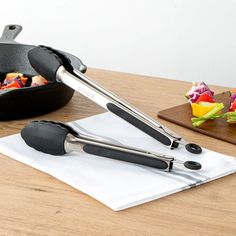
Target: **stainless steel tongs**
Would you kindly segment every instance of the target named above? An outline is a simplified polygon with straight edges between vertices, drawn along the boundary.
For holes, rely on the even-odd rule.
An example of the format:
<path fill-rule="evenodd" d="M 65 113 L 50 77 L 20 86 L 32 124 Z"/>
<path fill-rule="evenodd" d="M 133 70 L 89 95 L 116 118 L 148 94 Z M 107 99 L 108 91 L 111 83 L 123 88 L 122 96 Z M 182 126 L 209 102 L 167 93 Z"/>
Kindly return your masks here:
<path fill-rule="evenodd" d="M 174 163 L 182 164 L 187 168 L 193 170 L 197 170 L 201 169 L 201 164 L 194 161 L 183 161 L 175 159 L 174 157 L 152 152 L 123 145 L 115 144 L 110 142 L 102 141 L 96 138 L 87 135 L 81 134 L 68 125 L 61 123 L 42 120 L 44 121 L 33 121 L 23 128 L 21 132 L 21 137 L 23 138 L 27 145 L 37 150 L 48 154 L 57 155 L 63 155 L 72 151 L 82 151 L 91 154 L 113 159 L 156 168 L 167 171 L 171 171 Z"/>
<path fill-rule="evenodd" d="M 176 148 L 181 144 L 185 145 L 185 147 L 189 152 L 197 154 L 202 152 L 201 147 L 195 144 L 186 142 L 179 136 L 170 130 L 125 101 L 109 91 L 105 89 L 88 77 L 72 67 L 69 59 L 55 49 L 43 46 L 33 48 L 29 51 L 28 56 L 30 62 L 33 68 L 41 75 L 53 82 L 61 82 L 72 88 L 102 107 L 123 119 L 165 145 L 172 149 Z"/>

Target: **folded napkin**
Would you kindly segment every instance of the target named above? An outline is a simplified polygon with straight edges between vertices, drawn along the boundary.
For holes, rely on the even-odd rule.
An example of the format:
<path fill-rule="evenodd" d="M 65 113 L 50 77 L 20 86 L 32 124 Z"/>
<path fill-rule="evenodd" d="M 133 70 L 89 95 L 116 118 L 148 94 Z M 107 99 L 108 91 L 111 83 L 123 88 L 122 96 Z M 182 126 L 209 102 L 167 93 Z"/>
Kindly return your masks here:
<path fill-rule="evenodd" d="M 49 174 L 83 192 L 93 197 L 107 206 L 116 211 L 124 209 L 166 196 L 171 194 L 227 175 L 236 172 L 236 159 L 232 157 L 204 149 L 202 154 L 198 155 L 189 153 L 182 147 L 172 150 L 142 132 L 121 119 L 109 113 L 106 113 L 69 123 L 81 133 L 92 135 L 99 135 L 101 139 L 107 140 L 111 142 L 123 144 L 173 156 L 183 161 L 190 160 L 199 161 L 202 165 L 202 169 L 198 171 L 192 171 L 187 169 L 180 165 L 176 165 L 170 173 L 147 167 L 83 153 L 74 152 L 61 156 L 55 156 L 42 153 L 35 150 L 27 146 L 21 138 L 20 134 L 13 135 L 6 137 L 0 139 L 0 152 L 12 158 Z"/>

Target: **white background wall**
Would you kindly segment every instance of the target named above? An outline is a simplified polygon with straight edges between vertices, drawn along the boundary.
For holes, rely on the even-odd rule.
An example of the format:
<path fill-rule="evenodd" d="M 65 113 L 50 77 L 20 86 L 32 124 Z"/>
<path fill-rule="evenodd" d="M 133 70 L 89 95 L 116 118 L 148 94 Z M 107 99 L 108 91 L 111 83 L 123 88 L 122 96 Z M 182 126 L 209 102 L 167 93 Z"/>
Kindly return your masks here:
<path fill-rule="evenodd" d="M 203 81 L 213 84 L 236 87 L 236 0 L 230 0 L 109 0 L 40 0 L 36 1 L 30 0 L 0 0 L 1 5 L 0 22 L 0 31 L 7 24 L 17 23 L 24 27 L 23 32 L 18 36 L 17 41 L 28 44 L 46 44 L 67 51 L 78 56 L 90 67 L 95 67 L 140 74 L 159 76 L 178 80 L 197 81 Z"/>

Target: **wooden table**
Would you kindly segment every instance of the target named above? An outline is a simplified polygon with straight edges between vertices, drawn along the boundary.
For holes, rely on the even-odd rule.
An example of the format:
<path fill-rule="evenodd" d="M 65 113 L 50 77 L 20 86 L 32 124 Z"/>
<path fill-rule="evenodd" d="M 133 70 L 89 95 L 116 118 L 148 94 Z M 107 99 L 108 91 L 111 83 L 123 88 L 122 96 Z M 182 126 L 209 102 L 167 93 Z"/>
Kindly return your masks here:
<path fill-rule="evenodd" d="M 236 235 L 236 175 L 231 175 L 223 178 L 161 199 L 119 212 L 114 212 L 99 202 L 46 174 L 2 155 L 0 161 L 0 235 L 100 235 L 136 235 L 214 235 Z M 87 74 L 106 87 L 156 119 L 157 111 L 185 102 L 183 95 L 190 87 L 190 83 L 108 71 L 93 69 L 89 69 Z M 43 119 L 56 120 L 64 122 L 82 118 L 103 112 L 99 107 L 80 95 L 76 94 L 68 105 L 59 110 L 43 116 L 29 119 L 5 122 L 1 122 L 0 136 L 5 136 L 19 132 L 28 121 L 35 119 Z M 168 126 L 186 139 L 199 144 L 212 150 L 235 156 L 236 149 L 234 145 L 214 139 L 161 120 L 163 124 Z M 217 93 L 226 90 L 226 88 L 211 86 Z"/>

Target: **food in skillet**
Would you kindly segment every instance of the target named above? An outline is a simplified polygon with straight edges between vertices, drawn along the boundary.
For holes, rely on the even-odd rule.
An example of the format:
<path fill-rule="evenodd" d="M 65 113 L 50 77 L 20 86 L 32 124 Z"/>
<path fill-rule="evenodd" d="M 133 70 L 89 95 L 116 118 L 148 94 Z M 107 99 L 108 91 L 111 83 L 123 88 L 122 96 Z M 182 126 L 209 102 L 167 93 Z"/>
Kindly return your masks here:
<path fill-rule="evenodd" d="M 32 87 L 44 85 L 48 84 L 48 81 L 44 78 L 41 76 L 35 76 L 31 78 L 29 77 L 24 76 L 22 73 L 10 73 L 6 74 L 5 78 L 1 84 L 0 82 L 0 90 L 13 89 L 15 89 L 27 87 Z"/>
<path fill-rule="evenodd" d="M 44 85 L 48 84 L 48 81 L 43 77 L 39 75 L 37 76 L 32 77 L 31 87 L 41 86 Z"/>
<path fill-rule="evenodd" d="M 214 92 L 210 90 L 208 86 L 203 82 L 199 83 L 194 82 L 191 89 L 185 94 L 186 99 L 187 98 L 191 105 L 192 109 L 192 113 L 195 117 L 191 119 L 193 127 L 194 126 L 199 126 L 208 120 L 212 120 L 218 118 L 226 118 L 227 123 L 232 124 L 236 124 L 236 88 L 231 90 L 229 93 L 229 98 L 230 106 L 228 112 L 224 113 L 221 114 L 222 109 L 224 108 L 224 104 L 222 103 L 216 103 L 214 97 Z"/>

